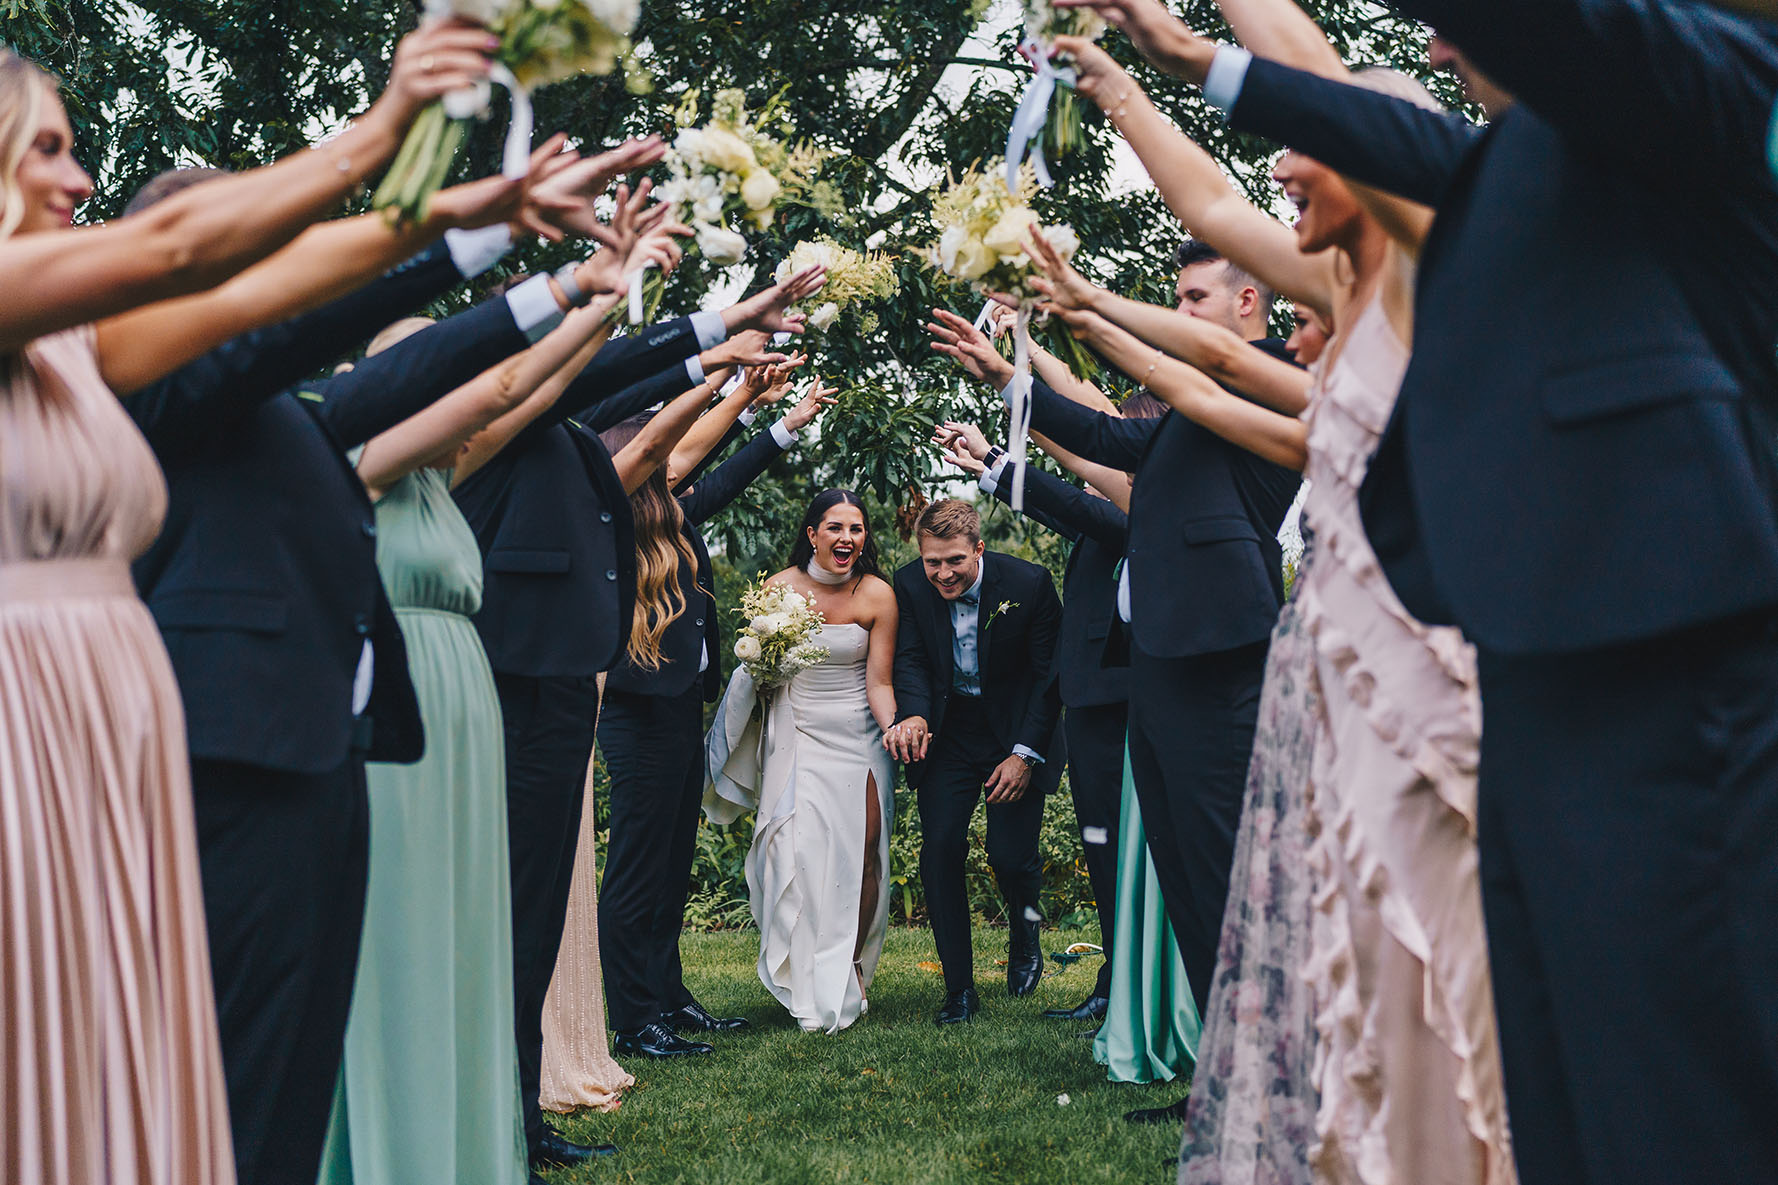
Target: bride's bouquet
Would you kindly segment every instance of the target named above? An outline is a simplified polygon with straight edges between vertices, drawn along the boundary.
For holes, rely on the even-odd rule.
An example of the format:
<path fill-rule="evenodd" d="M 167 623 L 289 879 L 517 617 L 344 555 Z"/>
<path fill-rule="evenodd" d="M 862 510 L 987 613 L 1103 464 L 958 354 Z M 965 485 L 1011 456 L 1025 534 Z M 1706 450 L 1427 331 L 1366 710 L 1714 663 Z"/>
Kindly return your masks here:
<path fill-rule="evenodd" d="M 532 128 L 531 92 L 539 87 L 584 74 L 606 75 L 623 63 L 632 90 L 646 89 L 646 78 L 631 58 L 629 37 L 638 19 L 640 0 L 426 0 L 423 20 L 463 17 L 485 25 L 500 40 L 490 77 L 512 94 L 512 120 L 504 152 L 503 169 L 508 176 L 523 176 L 528 163 Z M 487 82 L 447 96 L 420 114 L 372 202 L 375 208 L 390 211 L 399 220 L 424 218 L 431 196 L 442 186 L 464 137 L 468 120 L 487 115 L 492 89 Z"/>
<path fill-rule="evenodd" d="M 767 691 L 785 684 L 799 671 L 823 663 L 830 651 L 811 642 L 824 625 L 824 615 L 806 598 L 788 586 L 767 584 L 763 574 L 741 594 L 740 608 L 749 620 L 740 630 L 734 648 L 735 657 L 746 667 L 758 690 Z"/>
<path fill-rule="evenodd" d="M 1046 188 L 1051 184 L 1042 144 L 1046 123 L 1058 155 L 1066 155 L 1084 141 L 1081 112 L 1073 91 L 1076 76 L 1070 67 L 1058 68 L 1051 59 L 1056 37 L 1071 36 L 1097 40 L 1107 28 L 1105 20 L 1090 8 L 1057 8 L 1048 0 L 1023 0 L 1025 35 L 1019 49 L 1037 72 L 1021 100 L 1007 141 L 1008 189 L 1015 187 L 1015 176 L 1028 151 L 1039 183 Z M 1059 87 L 1062 93 L 1052 120 L 1050 116 L 1051 101 Z"/>
<path fill-rule="evenodd" d="M 698 127 L 698 92 L 689 92 L 674 118 L 680 129 L 666 158 L 668 181 L 657 190 L 657 196 L 676 207 L 677 217 L 692 224 L 700 252 L 719 267 L 737 263 L 746 256 L 747 244 L 743 236 L 726 223 L 732 216 L 763 232 L 772 226 L 780 203 L 809 191 L 827 153 L 807 145 L 791 146 L 765 130 L 783 114 L 771 103 L 756 120 L 747 113 L 743 91 L 729 88 L 714 95 L 710 121 Z"/>
<path fill-rule="evenodd" d="M 899 278 L 891 256 L 880 252 L 859 252 L 825 237 L 798 242 L 774 273 L 774 281 L 780 283 L 808 268 L 819 265 L 827 269 L 826 281 L 819 294 L 822 302 L 807 312 L 809 331 L 820 332 L 828 329 L 852 306 L 868 302 L 882 302 L 894 297 L 899 289 Z M 878 325 L 877 313 L 867 308 L 859 313 L 857 329 L 860 334 L 870 334 Z"/>

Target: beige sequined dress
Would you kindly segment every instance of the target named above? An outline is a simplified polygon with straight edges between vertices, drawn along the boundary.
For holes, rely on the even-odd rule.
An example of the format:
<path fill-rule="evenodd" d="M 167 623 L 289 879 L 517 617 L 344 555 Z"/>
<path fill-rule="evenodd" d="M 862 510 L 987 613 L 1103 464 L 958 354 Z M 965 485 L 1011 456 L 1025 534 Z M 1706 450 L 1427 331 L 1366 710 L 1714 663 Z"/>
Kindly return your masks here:
<path fill-rule="evenodd" d="M 0 1107 L 0 1181 L 52 1185 L 233 1185 L 234 1172 L 206 937 L 181 701 L 158 631 L 132 585 L 128 563 L 153 540 L 167 505 L 164 483 L 153 456 L 99 373 L 90 326 L 49 336 L 0 361 Z"/>

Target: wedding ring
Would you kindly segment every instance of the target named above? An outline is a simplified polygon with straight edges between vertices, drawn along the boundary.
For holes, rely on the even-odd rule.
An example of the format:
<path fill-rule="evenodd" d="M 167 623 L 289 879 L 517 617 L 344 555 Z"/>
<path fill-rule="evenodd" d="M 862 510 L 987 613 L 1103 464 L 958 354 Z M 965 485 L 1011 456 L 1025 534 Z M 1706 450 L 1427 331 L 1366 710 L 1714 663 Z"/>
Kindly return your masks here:
<path fill-rule="evenodd" d="M 424 73 L 430 73 L 434 71 L 436 64 L 436 60 L 433 55 L 427 54 L 422 57 L 419 64 L 421 69 Z"/>

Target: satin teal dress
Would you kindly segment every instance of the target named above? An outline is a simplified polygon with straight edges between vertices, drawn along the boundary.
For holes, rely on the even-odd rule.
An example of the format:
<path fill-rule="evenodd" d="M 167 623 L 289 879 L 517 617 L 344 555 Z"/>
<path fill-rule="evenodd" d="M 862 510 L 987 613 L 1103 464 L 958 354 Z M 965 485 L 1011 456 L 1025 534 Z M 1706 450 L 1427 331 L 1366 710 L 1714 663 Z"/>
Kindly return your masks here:
<path fill-rule="evenodd" d="M 446 474 L 426 468 L 402 480 L 377 504 L 378 566 L 401 625 L 425 728 L 426 756 L 415 765 L 372 764 L 368 769 L 371 822 L 369 882 L 363 941 L 343 1061 L 320 1179 L 326 1185 L 523 1185 L 528 1176 L 514 1036 L 510 899 L 502 724 L 492 673 L 470 616 L 481 607 L 482 559 L 472 532 L 450 496 Z"/>
<path fill-rule="evenodd" d="M 1126 755 L 1120 826 L 1113 965 L 1108 1012 L 1094 1042 L 1094 1059 L 1107 1067 L 1110 1081 L 1129 1083 L 1167 1082 L 1189 1072 L 1193 1066 L 1202 1027 L 1171 926 L 1168 921 L 1144 832 L 1129 762 Z"/>

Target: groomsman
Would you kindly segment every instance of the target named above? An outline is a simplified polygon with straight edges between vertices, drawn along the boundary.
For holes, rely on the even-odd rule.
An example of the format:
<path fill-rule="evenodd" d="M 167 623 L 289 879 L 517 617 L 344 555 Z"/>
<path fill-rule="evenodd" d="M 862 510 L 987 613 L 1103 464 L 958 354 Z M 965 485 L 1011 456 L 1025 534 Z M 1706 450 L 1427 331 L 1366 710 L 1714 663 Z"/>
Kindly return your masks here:
<path fill-rule="evenodd" d="M 1062 611 L 1048 570 L 984 548 L 979 514 L 966 503 L 948 499 L 927 506 L 914 529 L 922 558 L 894 575 L 900 622 L 893 678 L 899 718 L 885 738 L 885 748 L 907 766 L 908 783 L 916 790 L 922 826 L 921 877 L 947 992 L 936 1022 L 942 1025 L 969 1021 L 982 1009 L 974 984 L 971 921 L 964 874 L 970 820 L 985 789 L 987 796 L 987 850 L 1009 917 L 1008 989 L 1016 997 L 1034 992 L 1043 968 L 1039 942 L 1041 870 L 1037 847 L 1045 795 L 1059 779 L 1046 763 L 1061 710 L 1051 675 Z"/>

